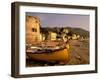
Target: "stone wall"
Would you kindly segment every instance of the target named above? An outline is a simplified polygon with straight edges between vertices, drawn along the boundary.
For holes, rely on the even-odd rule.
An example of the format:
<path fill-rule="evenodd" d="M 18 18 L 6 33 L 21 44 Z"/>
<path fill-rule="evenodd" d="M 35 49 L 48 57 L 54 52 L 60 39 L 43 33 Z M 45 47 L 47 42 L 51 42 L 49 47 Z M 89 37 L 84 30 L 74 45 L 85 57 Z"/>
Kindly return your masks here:
<path fill-rule="evenodd" d="M 38 17 L 32 16 L 26 16 L 26 44 L 34 44 L 32 43 L 40 41 L 40 21 Z"/>

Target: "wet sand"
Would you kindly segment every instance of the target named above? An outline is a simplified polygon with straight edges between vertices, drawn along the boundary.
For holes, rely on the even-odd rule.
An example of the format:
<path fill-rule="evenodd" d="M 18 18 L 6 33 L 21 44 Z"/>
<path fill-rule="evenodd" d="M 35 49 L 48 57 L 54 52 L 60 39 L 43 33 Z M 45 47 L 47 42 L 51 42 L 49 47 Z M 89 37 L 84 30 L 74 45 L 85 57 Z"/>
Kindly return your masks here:
<path fill-rule="evenodd" d="M 70 59 L 67 64 L 71 65 L 84 64 L 89 64 L 89 41 L 87 40 L 71 40 L 70 43 L 70 52 L 69 50 L 70 55 Z"/>

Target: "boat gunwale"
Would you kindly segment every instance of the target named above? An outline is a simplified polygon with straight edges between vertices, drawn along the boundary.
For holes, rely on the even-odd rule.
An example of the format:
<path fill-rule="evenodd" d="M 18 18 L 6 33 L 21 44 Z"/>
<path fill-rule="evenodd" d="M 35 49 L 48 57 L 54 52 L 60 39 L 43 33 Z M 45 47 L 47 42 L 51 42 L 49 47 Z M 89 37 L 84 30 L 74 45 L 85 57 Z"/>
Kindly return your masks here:
<path fill-rule="evenodd" d="M 54 52 L 59 51 L 64 49 L 68 49 L 65 47 L 64 48 L 60 48 L 60 49 L 53 50 L 50 52 L 46 52 L 46 51 L 39 53 L 37 52 L 39 51 L 32 53 L 34 52 L 27 52 L 26 50 L 27 55 L 28 53 L 33 54 L 46 54 L 51 53 L 52 54 Z"/>

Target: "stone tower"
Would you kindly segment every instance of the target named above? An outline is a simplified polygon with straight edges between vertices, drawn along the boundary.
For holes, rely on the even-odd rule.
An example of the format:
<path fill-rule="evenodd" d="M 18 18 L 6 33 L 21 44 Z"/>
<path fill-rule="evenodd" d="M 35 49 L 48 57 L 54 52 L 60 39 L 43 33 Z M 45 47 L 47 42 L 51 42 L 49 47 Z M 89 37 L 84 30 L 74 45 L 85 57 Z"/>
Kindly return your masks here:
<path fill-rule="evenodd" d="M 38 17 L 32 16 L 26 16 L 26 44 L 32 44 L 37 42 L 40 41 L 40 21 Z"/>

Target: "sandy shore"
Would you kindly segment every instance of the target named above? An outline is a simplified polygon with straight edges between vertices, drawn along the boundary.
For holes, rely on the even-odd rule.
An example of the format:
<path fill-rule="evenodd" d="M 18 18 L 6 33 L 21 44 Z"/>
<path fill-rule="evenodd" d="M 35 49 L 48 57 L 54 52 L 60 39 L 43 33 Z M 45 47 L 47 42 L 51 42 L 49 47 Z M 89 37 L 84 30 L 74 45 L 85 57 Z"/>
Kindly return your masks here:
<path fill-rule="evenodd" d="M 89 41 L 87 40 L 71 40 L 70 43 L 70 59 L 68 63 L 66 63 L 70 65 L 83 64 L 89 64 Z"/>

